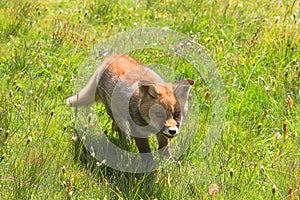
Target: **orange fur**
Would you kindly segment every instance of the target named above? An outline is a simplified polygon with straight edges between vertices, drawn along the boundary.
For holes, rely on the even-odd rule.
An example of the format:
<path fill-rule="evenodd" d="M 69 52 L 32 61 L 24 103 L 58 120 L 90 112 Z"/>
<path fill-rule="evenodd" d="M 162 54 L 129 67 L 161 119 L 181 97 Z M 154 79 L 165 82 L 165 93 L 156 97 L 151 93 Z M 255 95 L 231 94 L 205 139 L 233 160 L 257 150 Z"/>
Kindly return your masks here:
<path fill-rule="evenodd" d="M 118 121 L 121 117 L 121 123 L 117 123 L 119 129 L 127 135 L 131 134 L 134 138 L 140 153 L 147 153 L 151 152 L 148 139 L 137 126 L 140 127 L 147 126 L 153 122 L 154 129 L 149 128 L 152 132 L 156 133 L 158 144 L 158 149 L 165 155 L 172 159 L 169 147 L 170 138 L 175 137 L 179 133 L 178 129 L 187 111 L 188 94 L 191 87 L 194 83 L 191 79 L 172 84 L 164 81 L 160 76 L 150 69 L 144 66 L 127 55 L 113 55 L 106 59 L 103 64 L 99 67 L 91 78 L 88 84 L 77 94 L 67 99 L 68 106 L 81 106 L 88 105 L 94 102 L 101 101 L 105 106 L 108 113 L 114 121 Z M 143 158 L 145 160 L 152 161 L 153 157 Z M 130 129 L 129 131 L 125 125 L 129 121 Z M 129 110 L 130 116 L 124 114 Z"/>

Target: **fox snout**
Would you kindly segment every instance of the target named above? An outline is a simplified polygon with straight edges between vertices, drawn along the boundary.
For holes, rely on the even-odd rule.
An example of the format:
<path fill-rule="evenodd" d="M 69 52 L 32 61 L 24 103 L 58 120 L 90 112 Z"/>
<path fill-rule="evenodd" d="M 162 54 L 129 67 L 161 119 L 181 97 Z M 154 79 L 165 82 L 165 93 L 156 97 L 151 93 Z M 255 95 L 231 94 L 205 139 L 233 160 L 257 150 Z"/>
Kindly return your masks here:
<path fill-rule="evenodd" d="M 173 127 L 166 127 L 166 125 L 163 129 L 163 131 L 162 131 L 164 135 L 168 138 L 172 138 L 177 136 L 179 132 L 179 130 L 177 126 Z"/>
<path fill-rule="evenodd" d="M 168 138 L 172 138 L 178 135 L 179 131 L 179 129 L 180 123 L 174 119 L 172 118 L 168 118 L 170 119 L 166 120 L 165 124 L 162 130 L 163 134 Z"/>

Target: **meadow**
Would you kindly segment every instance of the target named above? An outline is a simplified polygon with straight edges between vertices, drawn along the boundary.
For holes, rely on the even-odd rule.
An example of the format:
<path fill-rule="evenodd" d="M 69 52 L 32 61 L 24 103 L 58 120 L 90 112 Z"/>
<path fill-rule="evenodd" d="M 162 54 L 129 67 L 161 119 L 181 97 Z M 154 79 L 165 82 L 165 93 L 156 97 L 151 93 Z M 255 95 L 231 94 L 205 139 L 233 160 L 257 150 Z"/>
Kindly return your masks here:
<path fill-rule="evenodd" d="M 1 0 L 0 5 L 0 184 L 0 199 L 255 199 L 300 199 L 300 52 L 300 1 L 293 0 L 289 1 L 270 0 L 252 1 L 224 0 L 190 1 L 169 0 L 165 1 L 104 0 L 80 1 Z M 209 93 L 203 79 L 184 61 L 176 59 L 159 50 L 153 49 L 130 53 L 142 62 L 157 63 L 184 67 L 175 69 L 185 77 L 192 78 L 196 81 L 193 90 L 197 96 L 200 114 L 196 121 L 199 125 L 195 135 L 186 151 L 180 157 L 180 166 L 172 163 L 154 173 L 126 173 L 101 165 L 96 165 L 88 155 L 84 160 L 80 155 L 81 147 L 74 140 L 76 133 L 74 117 L 74 109 L 66 106 L 66 98 L 74 94 L 74 85 L 80 69 L 97 45 L 120 32 L 130 31 L 146 27 L 164 27 L 181 33 L 203 46 L 218 68 L 224 84 L 224 92 L 226 100 L 226 113 L 219 139 L 207 155 L 202 158 L 199 154 L 203 141 L 209 129 L 212 113 Z M 104 113 L 103 107 L 99 106 L 97 110 L 107 132 L 111 132 L 111 122 Z"/>

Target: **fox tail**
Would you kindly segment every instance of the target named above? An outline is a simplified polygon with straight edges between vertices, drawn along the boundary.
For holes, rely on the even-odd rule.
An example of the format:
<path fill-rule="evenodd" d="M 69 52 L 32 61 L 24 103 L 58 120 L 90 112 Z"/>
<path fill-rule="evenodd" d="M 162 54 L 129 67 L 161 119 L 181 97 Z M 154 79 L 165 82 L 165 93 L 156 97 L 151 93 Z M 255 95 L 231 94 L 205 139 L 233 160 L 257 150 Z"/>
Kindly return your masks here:
<path fill-rule="evenodd" d="M 97 94 L 97 88 L 100 77 L 99 74 L 100 74 L 98 69 L 96 71 L 91 78 L 86 86 L 79 92 L 75 95 L 68 98 L 67 97 L 66 104 L 69 106 L 74 106 L 72 107 L 79 106 L 86 106 L 91 104 L 99 100 L 99 96 Z"/>

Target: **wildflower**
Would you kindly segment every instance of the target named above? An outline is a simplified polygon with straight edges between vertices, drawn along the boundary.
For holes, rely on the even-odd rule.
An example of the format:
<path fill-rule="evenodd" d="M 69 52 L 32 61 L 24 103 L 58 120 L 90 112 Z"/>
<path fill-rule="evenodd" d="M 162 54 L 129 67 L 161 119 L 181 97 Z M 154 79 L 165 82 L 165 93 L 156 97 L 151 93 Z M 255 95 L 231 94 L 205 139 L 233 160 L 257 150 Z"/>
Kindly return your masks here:
<path fill-rule="evenodd" d="M 262 130 L 262 126 L 263 124 L 262 123 L 258 123 L 258 128 L 257 126 L 258 131 L 261 131 Z"/>
<path fill-rule="evenodd" d="M 132 12 L 134 9 L 132 7 L 127 10 L 130 12 Z"/>
<path fill-rule="evenodd" d="M 287 134 L 287 122 L 284 122 L 283 127 L 284 135 L 286 138 Z"/>
<path fill-rule="evenodd" d="M 69 197 L 72 197 L 73 191 L 73 186 L 71 178 L 68 183 L 68 193 Z"/>
<path fill-rule="evenodd" d="M 100 162 L 96 162 L 96 166 L 100 167 L 101 166 L 105 164 L 106 162 L 106 160 L 104 160 Z"/>
<path fill-rule="evenodd" d="M 73 135 L 72 138 L 73 141 L 77 141 L 78 137 L 75 135 Z"/>
<path fill-rule="evenodd" d="M 276 185 L 274 184 L 272 188 L 272 194 L 275 194 L 277 189 Z"/>
<path fill-rule="evenodd" d="M 265 108 L 264 112 L 262 116 L 262 118 L 265 118 L 266 117 L 268 112 L 268 108 Z"/>
<path fill-rule="evenodd" d="M 103 56 L 107 56 L 108 54 L 108 52 L 109 51 L 105 50 L 104 49 Z"/>
<path fill-rule="evenodd" d="M 205 98 L 208 104 L 210 101 L 210 92 L 208 90 L 205 94 Z"/>
<path fill-rule="evenodd" d="M 288 197 L 291 198 L 293 194 L 293 188 L 290 186 L 288 189 Z"/>
<path fill-rule="evenodd" d="M 5 138 L 6 138 L 10 135 L 10 131 L 8 129 L 5 133 Z"/>
<path fill-rule="evenodd" d="M 94 159 L 95 155 L 95 152 L 93 146 L 91 146 L 90 153 L 90 154 Z"/>
<path fill-rule="evenodd" d="M 232 179 L 234 172 L 234 171 L 231 167 L 230 172 L 230 176 Z"/>
<path fill-rule="evenodd" d="M 32 141 L 32 137 L 30 136 L 28 136 L 27 140 L 27 144 L 28 144 Z"/>
<path fill-rule="evenodd" d="M 219 191 L 218 187 L 219 186 L 215 184 L 211 184 L 209 187 L 209 194 L 212 196 L 217 195 L 215 194 Z"/>
<path fill-rule="evenodd" d="M 266 92 L 267 91 L 271 90 L 270 89 L 270 88 L 267 84 L 265 87 Z"/>
<path fill-rule="evenodd" d="M 274 136 L 276 139 L 280 139 L 281 138 L 281 134 L 278 132 L 277 131 L 274 135 Z"/>
<path fill-rule="evenodd" d="M 289 94 L 286 100 L 287 103 L 290 109 L 293 109 L 293 100 Z"/>
<path fill-rule="evenodd" d="M 92 114 L 90 113 L 88 116 L 88 122 L 89 124 L 92 118 Z"/>

